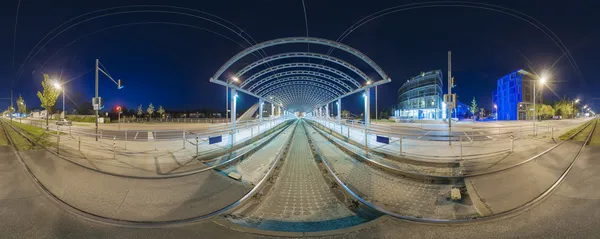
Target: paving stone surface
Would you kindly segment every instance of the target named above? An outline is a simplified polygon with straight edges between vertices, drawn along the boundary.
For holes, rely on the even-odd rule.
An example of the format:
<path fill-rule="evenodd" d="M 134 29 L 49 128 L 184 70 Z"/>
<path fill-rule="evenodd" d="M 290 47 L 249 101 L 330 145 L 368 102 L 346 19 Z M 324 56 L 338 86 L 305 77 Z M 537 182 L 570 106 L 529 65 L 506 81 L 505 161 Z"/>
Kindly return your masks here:
<path fill-rule="evenodd" d="M 285 160 L 277 181 L 274 185 L 273 189 L 269 192 L 258 208 L 252 212 L 250 216 L 254 218 L 259 218 L 263 220 L 296 221 L 308 222 L 309 221 L 323 221 L 353 216 L 354 214 L 339 201 L 330 190 L 319 169 L 311 152 L 309 145 L 308 139 L 305 134 L 304 128 L 299 125 L 294 134 L 292 144 L 289 152 Z"/>
<path fill-rule="evenodd" d="M 251 183 L 255 185 L 262 179 L 272 164 L 278 154 L 283 148 L 285 143 L 292 134 L 295 125 L 290 125 L 287 129 L 282 132 L 266 145 L 252 154 L 250 157 L 235 165 L 224 170 L 227 173 L 232 172 L 236 172 L 242 175 L 242 181 Z"/>
<path fill-rule="evenodd" d="M 404 178 L 381 171 L 363 163 L 353 158 L 342 151 L 313 129 L 307 127 L 310 135 L 323 156 L 343 182 L 347 184 L 362 197 L 375 204 L 402 215 L 431 218 L 456 218 L 456 211 L 455 206 L 461 208 L 461 213 L 469 215 L 475 213 L 475 209 L 469 206 L 465 212 L 463 205 L 457 205 L 446 200 L 449 195 L 452 185 L 440 184 L 431 184 Z"/>

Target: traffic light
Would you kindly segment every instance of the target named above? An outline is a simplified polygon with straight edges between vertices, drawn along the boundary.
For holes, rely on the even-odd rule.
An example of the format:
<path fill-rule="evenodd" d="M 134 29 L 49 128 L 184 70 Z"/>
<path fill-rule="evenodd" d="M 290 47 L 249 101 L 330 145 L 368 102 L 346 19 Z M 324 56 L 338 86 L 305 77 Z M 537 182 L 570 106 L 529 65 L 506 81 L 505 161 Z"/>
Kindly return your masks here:
<path fill-rule="evenodd" d="M 121 108 L 122 107 L 118 106 L 116 108 L 117 113 L 120 113 L 121 112 Z"/>
<path fill-rule="evenodd" d="M 98 99 L 95 97 L 93 97 L 92 102 L 92 104 L 94 108 L 94 110 L 102 110 L 104 108 L 104 104 L 102 103 L 104 103 L 102 99 L 102 97 L 98 97 Z M 98 100 L 99 98 L 99 102 L 98 104 Z"/>

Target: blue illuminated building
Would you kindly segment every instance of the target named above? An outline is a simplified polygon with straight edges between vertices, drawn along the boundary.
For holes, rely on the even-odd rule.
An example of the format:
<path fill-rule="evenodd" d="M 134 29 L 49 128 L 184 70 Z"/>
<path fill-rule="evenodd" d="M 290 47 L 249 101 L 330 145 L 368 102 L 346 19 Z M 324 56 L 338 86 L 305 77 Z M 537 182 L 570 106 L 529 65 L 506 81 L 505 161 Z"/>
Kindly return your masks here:
<path fill-rule="evenodd" d="M 533 79 L 529 76 L 520 74 L 517 70 L 506 75 L 497 80 L 497 87 L 493 94 L 493 103 L 498 109 L 494 109 L 498 120 L 525 120 L 531 118 L 531 114 L 527 114 L 527 110 L 531 111 L 533 108 Z M 536 97 L 536 102 L 541 104 L 540 97 Z"/>

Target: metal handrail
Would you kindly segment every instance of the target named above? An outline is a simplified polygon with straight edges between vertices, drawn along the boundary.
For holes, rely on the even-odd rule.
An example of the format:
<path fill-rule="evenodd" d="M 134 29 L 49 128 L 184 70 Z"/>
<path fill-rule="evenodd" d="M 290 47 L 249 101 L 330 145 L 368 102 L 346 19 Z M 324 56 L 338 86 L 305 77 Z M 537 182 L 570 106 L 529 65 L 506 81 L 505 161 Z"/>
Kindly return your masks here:
<path fill-rule="evenodd" d="M 66 161 L 87 169 L 100 173 L 108 175 L 126 178 L 141 179 L 157 179 L 174 178 L 186 176 L 203 172 L 217 168 L 221 167 L 242 158 L 246 156 L 247 153 L 253 150 L 247 150 L 242 153 L 222 162 L 218 164 L 214 165 L 204 168 L 190 171 L 186 172 L 176 173 L 167 175 L 147 176 L 141 176 L 125 175 L 109 172 L 99 170 L 82 164 L 74 161 L 49 149 L 49 148 L 36 142 L 18 130 L 12 124 L 7 124 L 24 138 L 28 140 L 32 144 L 43 148 L 49 152 L 65 160 Z M 257 146 L 255 147 L 262 147 L 268 142 L 284 130 L 286 129 L 284 128 L 269 135 L 267 139 Z"/>
<path fill-rule="evenodd" d="M 15 150 L 17 156 L 24 165 L 28 174 L 49 198 L 55 202 L 60 203 L 60 206 L 70 212 L 79 216 L 82 216 L 88 219 L 113 225 L 123 226 L 146 227 L 168 226 L 175 225 L 180 225 L 214 217 L 230 211 L 243 204 L 260 190 L 271 175 L 278 164 L 281 160 L 281 157 L 286 147 L 289 147 L 293 133 L 287 139 L 284 145 L 277 155 L 271 166 L 261 181 L 249 191 L 241 198 L 230 204 L 216 211 L 203 215 L 189 218 L 166 221 L 141 221 L 125 220 L 97 215 L 75 207 L 58 197 L 45 186 L 40 181 L 21 157 L 19 153 Z M 7 136 L 13 146 L 12 140 L 4 128 L 2 127 L 4 132 Z M 12 125 L 11 128 L 15 129 Z M 1 124 L 5 124 L 3 121 Z M 16 131 L 22 135 L 20 132 Z"/>
<path fill-rule="evenodd" d="M 355 199 L 364 205 L 375 210 L 399 219 L 416 222 L 440 224 L 459 224 L 476 222 L 487 221 L 506 217 L 515 213 L 522 211 L 535 205 L 545 198 L 547 196 L 561 183 L 570 171 L 586 145 L 595 129 L 597 122 L 596 121 L 585 142 L 567 168 L 555 182 L 546 190 L 539 195 L 528 202 L 518 207 L 496 214 L 489 216 L 473 218 L 474 219 L 430 219 L 403 215 L 395 213 L 370 203 L 361 197 L 351 189 L 343 182 L 341 180 L 326 161 L 317 147 L 314 147 L 316 152 L 328 171 L 334 178 L 337 184 Z M 585 128 L 591 125 L 589 123 L 588 125 L 569 138 L 571 139 Z M 541 154 L 534 157 L 538 158 Z M 307 134 L 310 140 L 310 134 Z"/>

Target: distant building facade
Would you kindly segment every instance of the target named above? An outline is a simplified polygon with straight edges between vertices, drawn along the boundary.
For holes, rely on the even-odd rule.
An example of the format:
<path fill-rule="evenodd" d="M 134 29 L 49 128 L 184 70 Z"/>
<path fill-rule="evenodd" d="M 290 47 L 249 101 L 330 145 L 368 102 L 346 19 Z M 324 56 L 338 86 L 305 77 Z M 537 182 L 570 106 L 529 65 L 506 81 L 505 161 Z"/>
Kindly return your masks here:
<path fill-rule="evenodd" d="M 493 94 L 493 102 L 494 106 L 497 106 L 496 113 L 497 120 L 527 120 L 528 116 L 527 112 L 533 110 L 533 87 L 534 81 L 531 77 L 519 73 L 519 69 L 506 75 L 497 80 L 497 87 Z M 536 101 L 539 105 L 541 102 L 541 98 L 539 92 L 539 88 L 538 86 Z"/>
<path fill-rule="evenodd" d="M 436 71 L 425 72 L 409 80 L 400 87 L 398 91 L 398 108 L 399 118 L 422 119 L 439 119 L 445 117 L 445 106 L 443 103 L 443 93 L 442 89 L 443 85 L 442 77 L 443 79 L 442 70 L 434 70 Z"/>

